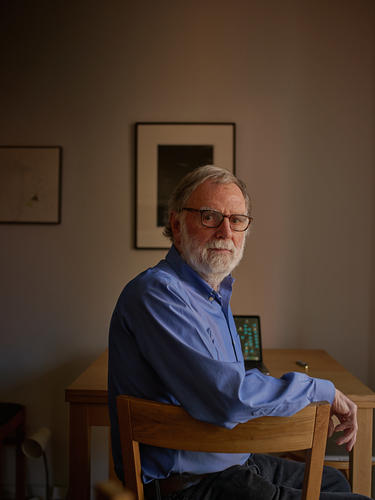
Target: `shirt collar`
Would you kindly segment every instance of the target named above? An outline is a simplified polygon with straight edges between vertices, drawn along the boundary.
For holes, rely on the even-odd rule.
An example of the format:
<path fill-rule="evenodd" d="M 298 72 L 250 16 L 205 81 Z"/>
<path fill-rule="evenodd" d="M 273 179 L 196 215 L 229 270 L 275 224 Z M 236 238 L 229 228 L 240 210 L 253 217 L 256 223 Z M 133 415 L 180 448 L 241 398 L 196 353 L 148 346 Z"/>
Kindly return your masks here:
<path fill-rule="evenodd" d="M 187 281 L 205 296 L 220 298 L 220 294 L 227 296 L 231 294 L 234 278 L 229 274 L 221 283 L 219 293 L 214 290 L 193 268 L 191 268 L 181 256 L 175 246 L 173 244 L 166 257 L 167 262 L 171 266 L 181 279 Z"/>

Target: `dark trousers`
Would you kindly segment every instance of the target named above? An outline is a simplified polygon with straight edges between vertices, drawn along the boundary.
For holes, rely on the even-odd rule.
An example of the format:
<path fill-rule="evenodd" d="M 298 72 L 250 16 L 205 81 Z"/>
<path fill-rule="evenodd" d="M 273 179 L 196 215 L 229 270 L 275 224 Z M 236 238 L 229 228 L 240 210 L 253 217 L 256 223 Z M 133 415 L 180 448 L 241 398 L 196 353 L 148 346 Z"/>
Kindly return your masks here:
<path fill-rule="evenodd" d="M 234 466 L 216 474 L 211 474 L 195 485 L 166 496 L 162 500 L 300 500 L 304 473 L 304 464 L 267 455 L 253 454 L 244 466 Z M 330 467 L 324 467 L 320 500 L 363 500 L 369 498 L 351 492 L 349 483 L 342 473 Z"/>

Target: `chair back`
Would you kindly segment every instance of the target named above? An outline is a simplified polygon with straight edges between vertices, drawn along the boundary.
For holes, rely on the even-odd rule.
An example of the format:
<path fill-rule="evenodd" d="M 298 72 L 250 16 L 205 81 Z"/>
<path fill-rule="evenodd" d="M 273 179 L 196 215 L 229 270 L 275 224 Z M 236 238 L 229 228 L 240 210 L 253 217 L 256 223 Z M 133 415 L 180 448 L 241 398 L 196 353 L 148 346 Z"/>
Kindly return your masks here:
<path fill-rule="evenodd" d="M 330 413 L 330 406 L 328 402 L 313 403 L 291 417 L 260 417 L 238 425 L 233 430 L 197 420 L 190 416 L 182 407 L 122 395 L 117 397 L 117 404 L 124 472 L 127 487 L 135 493 L 137 500 L 144 500 L 144 494 L 141 473 L 139 443 L 165 448 L 205 452 L 224 453 L 277 453 L 298 450 L 306 450 L 306 465 L 302 498 L 308 500 L 317 500 L 319 496 Z"/>

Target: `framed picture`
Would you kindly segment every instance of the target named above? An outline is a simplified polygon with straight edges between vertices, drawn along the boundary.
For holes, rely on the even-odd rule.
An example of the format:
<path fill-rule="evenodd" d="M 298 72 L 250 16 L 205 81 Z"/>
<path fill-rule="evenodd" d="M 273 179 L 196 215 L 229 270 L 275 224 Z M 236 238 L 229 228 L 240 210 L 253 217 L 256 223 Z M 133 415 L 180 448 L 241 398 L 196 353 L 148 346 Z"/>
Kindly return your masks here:
<path fill-rule="evenodd" d="M 0 223 L 13 224 L 59 224 L 61 220 L 61 177 L 62 147 L 39 147 L 0 146 Z"/>
<path fill-rule="evenodd" d="M 169 240 L 162 234 L 167 215 L 167 208 L 168 200 L 175 186 L 190 171 L 200 166 L 212 164 L 225 168 L 234 173 L 235 169 L 235 123 L 152 123 L 138 122 L 136 126 L 136 204 L 135 247 L 139 249 L 158 249 L 169 248 L 170 244 Z"/>

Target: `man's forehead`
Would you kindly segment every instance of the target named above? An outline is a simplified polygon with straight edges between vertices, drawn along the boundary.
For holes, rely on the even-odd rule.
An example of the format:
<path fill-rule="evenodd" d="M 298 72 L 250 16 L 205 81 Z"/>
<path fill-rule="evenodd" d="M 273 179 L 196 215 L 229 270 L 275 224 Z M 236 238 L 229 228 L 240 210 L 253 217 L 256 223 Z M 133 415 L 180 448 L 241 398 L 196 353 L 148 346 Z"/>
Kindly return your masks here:
<path fill-rule="evenodd" d="M 210 180 L 206 180 L 195 188 L 187 201 L 190 202 L 197 202 L 205 205 L 206 206 L 211 206 L 211 203 L 216 200 L 225 201 L 238 204 L 245 205 L 245 199 L 241 190 L 235 183 L 220 183 Z"/>

